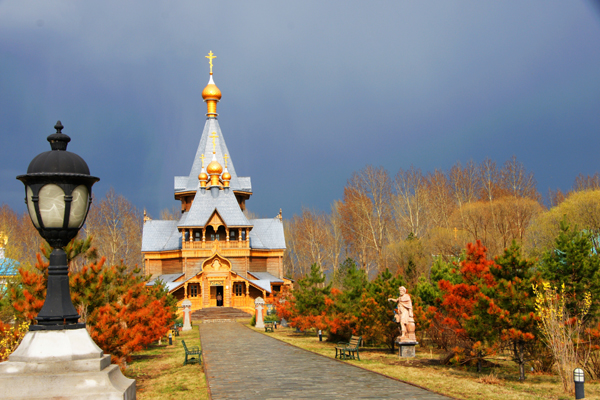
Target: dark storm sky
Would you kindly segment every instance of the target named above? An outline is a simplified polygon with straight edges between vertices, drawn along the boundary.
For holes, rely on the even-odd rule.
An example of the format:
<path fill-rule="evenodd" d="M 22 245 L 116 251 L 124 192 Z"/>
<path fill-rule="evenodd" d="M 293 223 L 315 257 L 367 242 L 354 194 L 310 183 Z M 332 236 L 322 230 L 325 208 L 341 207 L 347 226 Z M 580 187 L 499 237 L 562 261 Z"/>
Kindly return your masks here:
<path fill-rule="evenodd" d="M 23 185 L 14 176 L 24 173 L 33 156 L 50 148 L 45 139 L 59 118 L 72 139 L 68 149 L 82 156 L 101 181 L 93 188 L 100 197 L 111 187 L 154 216 L 173 205 L 173 175 L 188 175 L 205 121 L 206 106 L 200 95 L 208 80 L 208 50 L 215 52 L 214 79 L 224 95 L 218 107 L 219 120 L 238 174 L 252 177 L 254 193 L 247 206 L 262 217 L 275 216 L 281 207 L 286 218 L 300 211 L 302 206 L 328 210 L 332 201 L 339 198 L 350 174 L 368 164 L 387 167 L 393 177 L 399 168 L 448 169 L 457 161 L 493 159 L 500 165 L 514 154 L 536 177 L 539 191 L 545 195 L 549 188 L 570 189 L 577 174 L 592 174 L 600 170 L 600 8 L 590 1 L 287 1 L 80 1 L 17 1 L 0 1 L 0 202 L 25 212 Z"/>

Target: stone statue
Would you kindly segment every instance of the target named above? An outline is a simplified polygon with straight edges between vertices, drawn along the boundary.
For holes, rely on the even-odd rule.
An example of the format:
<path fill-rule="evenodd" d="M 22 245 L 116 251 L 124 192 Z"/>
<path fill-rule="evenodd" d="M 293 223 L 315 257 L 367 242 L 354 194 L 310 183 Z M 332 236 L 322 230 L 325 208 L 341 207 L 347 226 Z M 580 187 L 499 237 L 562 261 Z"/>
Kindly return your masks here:
<path fill-rule="evenodd" d="M 397 299 L 393 298 L 389 298 L 388 301 L 392 301 L 397 303 L 397 310 L 394 319 L 399 325 L 399 330 L 401 335 L 396 341 L 403 342 L 416 342 L 414 318 L 413 317 L 413 310 L 411 298 L 405 287 L 401 286 L 399 290 L 400 295 Z"/>

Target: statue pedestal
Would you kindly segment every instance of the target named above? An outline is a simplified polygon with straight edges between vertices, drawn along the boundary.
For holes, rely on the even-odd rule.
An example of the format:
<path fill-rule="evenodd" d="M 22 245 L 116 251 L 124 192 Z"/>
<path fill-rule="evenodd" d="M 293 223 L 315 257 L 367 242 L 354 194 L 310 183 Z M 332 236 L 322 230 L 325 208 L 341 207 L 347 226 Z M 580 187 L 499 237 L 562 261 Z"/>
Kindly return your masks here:
<path fill-rule="evenodd" d="M 118 366 L 110 364 L 110 355 L 104 355 L 102 350 L 93 342 L 86 328 L 68 330 L 46 331 L 29 331 L 19 346 L 7 361 L 0 363 L 0 396 L 4 399 L 82 399 L 131 400 L 136 398 L 135 380 L 124 377 Z"/>
<path fill-rule="evenodd" d="M 185 331 L 192 330 L 190 313 L 192 304 L 190 300 L 189 299 L 185 299 L 182 303 L 183 310 L 184 316 L 184 323 L 181 331 Z"/>
<path fill-rule="evenodd" d="M 412 358 L 414 358 L 416 354 L 415 353 L 415 346 L 419 343 L 415 341 L 408 342 L 404 341 L 401 341 L 397 339 L 396 342 L 399 348 L 399 357 Z"/>

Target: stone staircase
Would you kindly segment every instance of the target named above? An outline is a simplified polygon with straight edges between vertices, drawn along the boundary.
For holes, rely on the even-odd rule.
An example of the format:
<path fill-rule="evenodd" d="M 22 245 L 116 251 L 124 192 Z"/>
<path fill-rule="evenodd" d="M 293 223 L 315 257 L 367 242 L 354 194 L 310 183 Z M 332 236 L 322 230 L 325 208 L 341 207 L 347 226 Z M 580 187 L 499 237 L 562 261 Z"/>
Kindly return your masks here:
<path fill-rule="evenodd" d="M 191 315 L 191 319 L 197 321 L 202 321 L 203 323 L 224 322 L 234 322 L 239 319 L 251 319 L 252 315 L 245 312 L 241 310 L 231 307 L 210 307 L 199 310 L 194 311 Z"/>

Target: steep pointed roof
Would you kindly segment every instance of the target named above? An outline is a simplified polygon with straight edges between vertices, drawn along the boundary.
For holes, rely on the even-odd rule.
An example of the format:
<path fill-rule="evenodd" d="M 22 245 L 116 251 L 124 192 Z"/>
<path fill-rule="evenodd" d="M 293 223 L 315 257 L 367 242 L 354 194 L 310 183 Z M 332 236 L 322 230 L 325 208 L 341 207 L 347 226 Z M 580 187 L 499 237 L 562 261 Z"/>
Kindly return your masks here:
<path fill-rule="evenodd" d="M 237 191 L 251 191 L 250 177 L 238 177 L 235 168 L 234 163 L 229 152 L 218 122 L 216 118 L 209 118 L 206 121 L 202 135 L 195 156 L 190 173 L 188 177 L 175 177 L 175 192 L 186 191 L 193 191 L 197 190 L 199 185 L 198 176 L 200 174 L 202 167 L 201 155 L 204 154 L 205 158 L 205 167 L 211 161 L 213 149 L 212 139 L 209 137 L 215 132 L 217 136 L 216 141 L 215 155 L 218 163 L 224 166 L 225 162 L 224 154 L 228 154 L 227 165 L 227 169 L 231 176 L 230 185 L 231 189 Z"/>
<path fill-rule="evenodd" d="M 183 215 L 177 227 L 194 227 L 205 226 L 216 210 L 227 226 L 253 226 L 251 222 L 245 217 L 233 192 L 230 189 L 227 193 L 221 189 L 217 197 L 213 197 L 208 189 L 203 193 L 200 191 L 197 192 L 193 203 L 189 211 Z"/>

